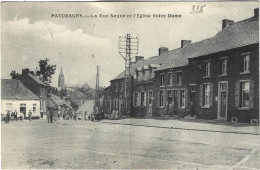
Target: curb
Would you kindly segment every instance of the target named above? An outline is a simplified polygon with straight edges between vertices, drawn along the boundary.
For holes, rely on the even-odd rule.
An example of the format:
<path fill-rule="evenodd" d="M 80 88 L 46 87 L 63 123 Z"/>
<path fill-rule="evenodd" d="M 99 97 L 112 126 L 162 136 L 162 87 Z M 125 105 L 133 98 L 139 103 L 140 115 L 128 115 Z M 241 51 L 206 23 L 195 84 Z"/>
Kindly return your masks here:
<path fill-rule="evenodd" d="M 198 129 L 186 128 L 170 127 L 161 126 L 145 125 L 140 125 L 128 123 L 124 123 L 108 122 L 101 121 L 98 123 L 114 124 L 122 125 L 131 126 L 135 126 L 148 127 L 155 128 L 172 129 L 182 130 L 191 131 L 198 131 L 209 132 L 220 133 L 224 133 L 241 134 L 254 135 L 259 136 L 260 134 L 258 133 L 243 132 L 229 131 L 224 131 L 212 130 Z"/>

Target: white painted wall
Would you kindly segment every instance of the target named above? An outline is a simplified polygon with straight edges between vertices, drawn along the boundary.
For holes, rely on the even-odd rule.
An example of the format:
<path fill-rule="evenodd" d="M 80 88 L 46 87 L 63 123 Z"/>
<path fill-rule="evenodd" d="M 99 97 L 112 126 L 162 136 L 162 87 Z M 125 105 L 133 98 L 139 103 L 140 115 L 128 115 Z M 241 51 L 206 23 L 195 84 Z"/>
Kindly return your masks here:
<path fill-rule="evenodd" d="M 12 111 L 13 113 L 16 109 L 19 114 L 20 112 L 20 104 L 26 104 L 26 116 L 28 117 L 29 110 L 33 111 L 32 112 L 32 116 L 40 116 L 40 100 L 8 100 L 2 99 L 1 102 L 1 113 L 7 114 L 5 113 L 7 113 L 7 109 L 8 109 L 6 104 L 8 103 L 12 103 Z M 33 104 L 36 104 L 36 110 L 34 113 L 33 110 Z"/>

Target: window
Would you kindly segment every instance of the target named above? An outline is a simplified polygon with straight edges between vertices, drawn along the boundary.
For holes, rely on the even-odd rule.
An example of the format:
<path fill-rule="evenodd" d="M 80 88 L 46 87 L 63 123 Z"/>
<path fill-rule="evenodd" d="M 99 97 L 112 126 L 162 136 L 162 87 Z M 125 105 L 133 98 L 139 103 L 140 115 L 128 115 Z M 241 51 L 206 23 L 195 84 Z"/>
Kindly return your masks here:
<path fill-rule="evenodd" d="M 173 73 L 169 73 L 168 76 L 168 85 L 172 85 L 173 83 L 173 77 L 172 79 Z"/>
<path fill-rule="evenodd" d="M 149 94 L 149 104 L 152 104 L 153 95 L 153 91 L 149 91 L 148 96 Z"/>
<path fill-rule="evenodd" d="M 160 77 L 160 86 L 164 86 L 164 74 L 161 74 Z"/>
<path fill-rule="evenodd" d="M 22 104 L 24 103 L 20 104 L 20 107 L 26 107 L 26 104 Z"/>
<path fill-rule="evenodd" d="M 205 107 L 209 107 L 210 105 L 209 98 L 210 100 L 210 84 L 204 84 L 203 87 L 203 106 Z"/>
<path fill-rule="evenodd" d="M 6 112 L 10 111 L 11 113 L 12 109 L 12 103 L 6 103 Z"/>
<path fill-rule="evenodd" d="M 210 77 L 210 61 L 206 61 L 208 62 L 205 62 L 206 68 L 206 75 L 204 76 L 209 77 Z"/>
<path fill-rule="evenodd" d="M 221 62 L 222 63 L 221 66 L 221 75 L 226 75 L 227 73 L 227 59 L 222 59 Z"/>
<path fill-rule="evenodd" d="M 173 104 L 173 99 L 172 90 L 168 90 L 168 104 L 171 105 Z"/>
<path fill-rule="evenodd" d="M 195 92 L 195 85 L 190 85 L 190 92 Z"/>
<path fill-rule="evenodd" d="M 141 92 L 141 106 L 145 106 L 145 92 Z"/>
<path fill-rule="evenodd" d="M 117 109 L 117 99 L 115 97 L 114 102 L 114 109 Z"/>
<path fill-rule="evenodd" d="M 249 105 L 250 103 L 249 96 L 250 86 L 250 82 L 248 81 L 244 81 L 246 82 L 241 82 L 241 107 L 247 107 L 251 106 Z"/>
<path fill-rule="evenodd" d="M 180 107 L 185 108 L 185 92 L 186 91 L 182 90 L 180 92 L 181 97 L 180 95 Z"/>
<path fill-rule="evenodd" d="M 36 104 L 33 104 L 33 113 L 37 112 L 36 111 Z"/>
<path fill-rule="evenodd" d="M 220 90 L 223 91 L 227 91 L 227 83 L 221 83 L 220 86 Z"/>
<path fill-rule="evenodd" d="M 162 89 L 159 93 L 159 107 L 163 107 L 164 105 L 164 92 Z"/>
<path fill-rule="evenodd" d="M 115 83 L 115 92 L 119 91 L 118 90 L 118 83 Z"/>
<path fill-rule="evenodd" d="M 121 82 L 120 85 L 120 92 L 124 91 L 123 90 L 123 82 Z"/>
<path fill-rule="evenodd" d="M 255 93 L 254 88 L 254 81 L 250 80 L 242 80 L 235 83 L 235 107 L 238 108 L 245 109 L 254 108 L 254 97 Z"/>
<path fill-rule="evenodd" d="M 182 72 L 177 72 L 177 84 L 180 85 L 182 84 Z"/>
<path fill-rule="evenodd" d="M 138 98 L 138 93 L 134 93 L 134 106 L 137 106 Z"/>
<path fill-rule="evenodd" d="M 244 58 L 244 70 L 243 71 L 245 72 L 249 72 L 249 63 L 250 55 L 245 55 Z"/>

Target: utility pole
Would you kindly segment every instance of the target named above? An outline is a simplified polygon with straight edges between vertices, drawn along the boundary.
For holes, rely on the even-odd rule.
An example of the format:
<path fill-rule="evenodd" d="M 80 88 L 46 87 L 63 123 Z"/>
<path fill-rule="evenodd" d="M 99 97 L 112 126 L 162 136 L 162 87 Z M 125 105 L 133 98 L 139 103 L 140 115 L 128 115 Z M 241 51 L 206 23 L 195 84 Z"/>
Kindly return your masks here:
<path fill-rule="evenodd" d="M 123 95 L 123 114 L 128 115 L 128 112 L 130 115 L 131 97 L 131 75 L 130 71 L 131 67 L 131 61 L 134 56 L 134 55 L 138 54 L 138 46 L 139 40 L 137 37 L 135 38 L 132 37 L 131 34 L 127 34 L 127 35 L 123 37 L 119 37 L 119 53 L 125 61 L 125 72 L 124 76 Z"/>
<path fill-rule="evenodd" d="M 98 110 L 99 111 L 100 104 L 99 101 L 99 66 L 97 66 L 96 82 L 96 90 L 95 88 L 96 92 L 95 101 L 94 108 L 94 112 L 96 115 Z"/>

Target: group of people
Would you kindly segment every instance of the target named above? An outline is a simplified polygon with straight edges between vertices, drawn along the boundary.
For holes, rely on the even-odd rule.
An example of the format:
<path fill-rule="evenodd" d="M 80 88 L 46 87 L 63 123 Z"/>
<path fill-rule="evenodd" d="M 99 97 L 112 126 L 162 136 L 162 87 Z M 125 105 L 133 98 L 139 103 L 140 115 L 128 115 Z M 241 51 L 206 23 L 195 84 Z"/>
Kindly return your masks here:
<path fill-rule="evenodd" d="M 6 114 L 1 113 L 1 120 L 5 122 L 5 123 L 9 123 L 11 121 L 23 121 L 24 117 L 24 113 L 20 112 L 21 113 L 16 112 L 18 111 L 16 110 L 13 112 L 9 110 L 8 110 Z M 31 122 L 32 113 L 30 109 L 28 113 L 29 119 Z"/>

